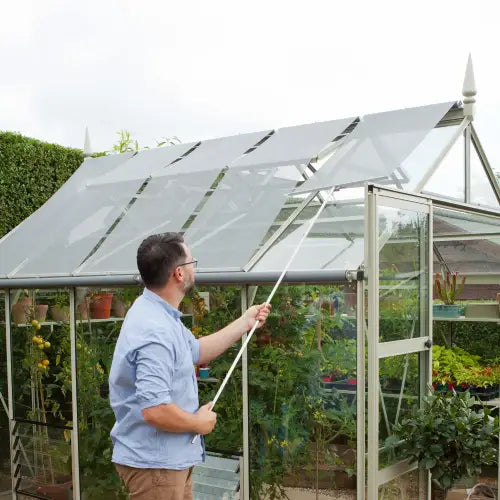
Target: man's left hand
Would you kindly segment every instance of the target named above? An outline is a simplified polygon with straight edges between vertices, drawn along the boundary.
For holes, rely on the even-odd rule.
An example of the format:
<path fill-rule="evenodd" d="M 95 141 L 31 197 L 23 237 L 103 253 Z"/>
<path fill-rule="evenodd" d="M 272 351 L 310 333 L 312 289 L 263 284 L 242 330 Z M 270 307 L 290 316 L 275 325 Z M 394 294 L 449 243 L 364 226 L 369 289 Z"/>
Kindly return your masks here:
<path fill-rule="evenodd" d="M 247 325 L 247 330 L 251 330 L 253 327 L 256 321 L 259 321 L 259 327 L 261 327 L 265 322 L 270 312 L 271 305 L 264 302 L 263 304 L 250 307 L 242 316 L 245 321 Z"/>

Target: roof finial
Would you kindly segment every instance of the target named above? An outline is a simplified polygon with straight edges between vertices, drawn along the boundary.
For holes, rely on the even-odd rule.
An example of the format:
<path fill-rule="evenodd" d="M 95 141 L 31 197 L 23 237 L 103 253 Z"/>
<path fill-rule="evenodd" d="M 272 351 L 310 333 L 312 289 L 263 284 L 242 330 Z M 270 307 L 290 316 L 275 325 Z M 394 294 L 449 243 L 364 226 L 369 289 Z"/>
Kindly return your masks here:
<path fill-rule="evenodd" d="M 85 137 L 83 153 L 84 157 L 88 157 L 92 155 L 92 152 L 90 138 L 88 130 L 88 127 L 86 127 L 85 132 Z"/>
<path fill-rule="evenodd" d="M 477 92 L 475 82 L 472 60 L 471 54 L 469 54 L 463 86 L 462 92 L 464 97 L 464 114 L 473 120 L 475 108 L 474 104 L 476 101 L 475 96 Z"/>

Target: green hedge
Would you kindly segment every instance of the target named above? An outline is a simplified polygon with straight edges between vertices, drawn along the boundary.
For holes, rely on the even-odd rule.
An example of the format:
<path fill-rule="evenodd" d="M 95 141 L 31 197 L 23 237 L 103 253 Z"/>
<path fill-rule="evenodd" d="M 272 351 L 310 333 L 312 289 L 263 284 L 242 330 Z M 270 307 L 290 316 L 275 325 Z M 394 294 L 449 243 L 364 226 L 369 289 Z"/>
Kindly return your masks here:
<path fill-rule="evenodd" d="M 0 237 L 9 232 L 49 199 L 74 172 L 79 167 L 83 160 L 83 152 L 77 149 L 73 149 L 28 138 L 16 133 L 0 131 Z"/>

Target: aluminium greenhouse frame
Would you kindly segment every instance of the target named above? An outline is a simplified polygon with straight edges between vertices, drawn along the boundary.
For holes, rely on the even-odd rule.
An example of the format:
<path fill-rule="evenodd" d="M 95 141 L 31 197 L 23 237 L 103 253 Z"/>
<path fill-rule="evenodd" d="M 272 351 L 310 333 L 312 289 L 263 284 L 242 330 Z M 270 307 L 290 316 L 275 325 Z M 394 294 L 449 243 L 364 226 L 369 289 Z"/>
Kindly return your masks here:
<path fill-rule="evenodd" d="M 500 228 L 500 211 L 484 208 L 424 195 L 412 194 L 369 183 L 366 187 L 365 214 L 365 265 L 356 270 L 310 271 L 289 271 L 284 278 L 285 283 L 311 283 L 336 284 L 356 281 L 357 303 L 357 387 L 364 387 L 368 378 L 368 454 L 365 449 L 365 391 L 356 390 L 357 424 L 357 457 L 368 456 L 368 464 L 365 470 L 365 460 L 357 459 L 357 496 L 359 500 L 365 498 L 365 479 L 368 479 L 368 500 L 376 499 L 379 486 L 389 480 L 416 468 L 402 463 L 383 471 L 378 471 L 378 453 L 379 445 L 374 429 L 378 422 L 377 369 L 377 329 L 370 325 L 378 325 L 378 280 L 372 277 L 377 268 L 376 262 L 380 241 L 377 234 L 374 216 L 375 198 L 379 196 L 390 198 L 403 205 L 416 202 L 429 207 L 430 231 L 428 244 L 431 252 L 433 247 L 432 220 L 433 207 L 445 208 L 498 218 Z M 77 277 L 8 279 L 0 280 L 0 288 L 5 290 L 5 302 L 8 381 L 8 406 L 11 425 L 11 463 L 14 492 L 16 485 L 17 466 L 14 460 L 19 450 L 19 443 L 15 438 L 16 429 L 14 420 L 11 354 L 11 316 L 10 290 L 21 288 L 68 288 L 70 296 L 70 325 L 72 386 L 72 405 L 73 415 L 77 416 L 78 406 L 75 327 L 76 323 L 75 296 L 76 286 L 115 286 L 138 285 L 140 281 L 137 276 L 125 276 Z M 241 310 L 251 305 L 253 299 L 252 286 L 277 282 L 279 272 L 249 272 L 197 273 L 197 285 L 241 285 Z M 246 352 L 242 358 L 243 430 L 243 469 L 241 489 L 243 499 L 249 499 L 249 487 L 248 364 Z M 79 483 L 78 428 L 76 423 L 71 430 L 71 435 L 74 499 L 80 499 Z M 432 342 L 432 292 L 426 294 L 429 302 L 426 315 L 422 318 L 427 324 L 429 335 L 419 338 L 419 342 Z M 428 355 L 425 365 L 427 381 L 430 375 L 431 358 L 430 345 L 425 345 Z M 368 342 L 369 371 L 365 374 L 365 335 Z M 427 280 L 429 287 L 433 274 L 431 254 L 429 264 Z M 396 347 L 393 353 L 402 354 L 409 352 Z M 368 291 L 368 311 L 365 311 L 365 295 Z M 368 325 L 364 322 L 368 312 Z"/>

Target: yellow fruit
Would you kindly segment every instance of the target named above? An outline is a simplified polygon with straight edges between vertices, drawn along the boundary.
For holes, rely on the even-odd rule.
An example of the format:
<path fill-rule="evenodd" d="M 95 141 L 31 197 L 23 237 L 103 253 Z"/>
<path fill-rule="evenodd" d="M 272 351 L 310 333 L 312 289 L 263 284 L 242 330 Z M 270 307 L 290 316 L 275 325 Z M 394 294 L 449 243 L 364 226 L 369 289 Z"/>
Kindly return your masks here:
<path fill-rule="evenodd" d="M 50 362 L 48 362 L 50 361 L 46 359 L 42 361 L 43 366 L 48 366 Z"/>
<path fill-rule="evenodd" d="M 38 346 L 39 349 L 42 350 L 44 349 L 44 347 L 43 343 L 40 343 Z"/>
<path fill-rule="evenodd" d="M 46 341 L 44 343 L 45 348 L 50 348 L 51 345 L 50 342 Z"/>
<path fill-rule="evenodd" d="M 35 343 L 40 344 L 43 342 L 41 338 L 37 336 L 36 338 L 35 336 L 36 341 L 35 339 Z"/>
<path fill-rule="evenodd" d="M 37 365 L 39 368 L 43 368 L 43 364 L 42 363 L 38 363 Z"/>
<path fill-rule="evenodd" d="M 82 347 L 80 343 L 77 343 L 77 349 L 81 349 L 81 347 Z"/>
<path fill-rule="evenodd" d="M 37 325 L 35 326 L 36 330 L 40 330 L 41 329 L 41 325 L 37 322 Z"/>
<path fill-rule="evenodd" d="M 35 319 L 31 321 L 31 323 L 33 327 L 38 327 L 36 326 L 40 323 Z"/>
<path fill-rule="evenodd" d="M 38 337 L 34 336 L 32 338 L 32 342 L 34 343 L 38 343 L 37 342 Z"/>

